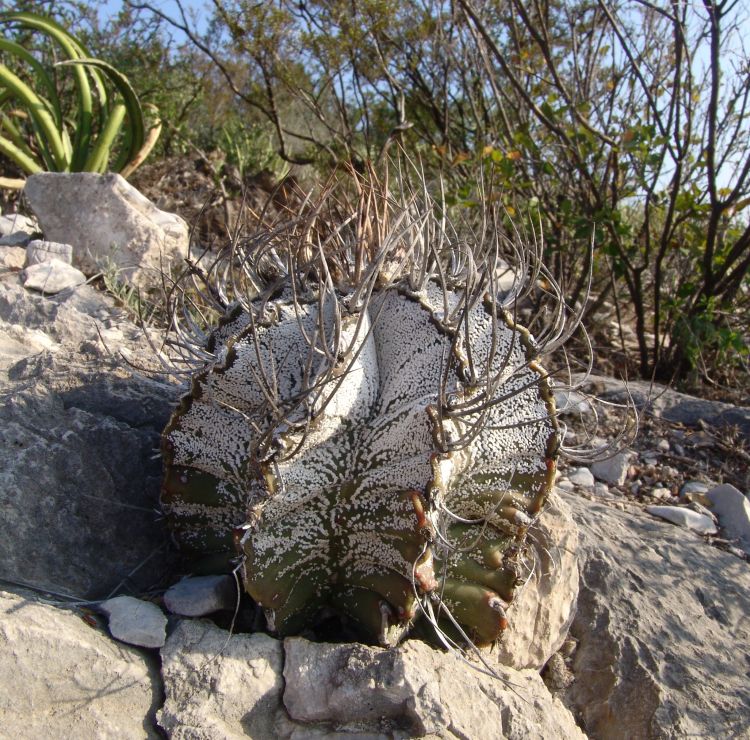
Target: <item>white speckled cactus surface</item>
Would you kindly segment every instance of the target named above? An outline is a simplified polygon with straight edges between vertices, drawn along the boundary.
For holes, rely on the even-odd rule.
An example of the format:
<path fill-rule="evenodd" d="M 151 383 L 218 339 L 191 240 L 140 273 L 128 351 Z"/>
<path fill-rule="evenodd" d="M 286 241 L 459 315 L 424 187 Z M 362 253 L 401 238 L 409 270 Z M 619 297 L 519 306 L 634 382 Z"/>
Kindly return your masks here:
<path fill-rule="evenodd" d="M 431 204 L 397 206 L 382 200 L 377 233 L 365 228 L 361 205 L 334 227 L 321 228 L 319 212 L 250 241 L 238 260 L 254 291 L 235 290 L 235 299 L 214 299 L 225 312 L 217 328 L 195 340 L 204 362 L 162 436 L 165 471 L 162 501 L 178 545 L 189 554 L 237 560 L 247 593 L 265 610 L 269 628 L 285 635 L 303 629 L 325 607 L 349 618 L 366 638 L 392 645 L 412 628 L 484 643 L 495 641 L 508 623 L 506 612 L 524 572 L 525 531 L 540 512 L 552 482 L 558 436 L 548 378 L 535 361 L 536 343 L 512 318 L 522 280 L 504 292 L 497 285 L 502 239 L 484 232 L 471 243 L 458 243 Z"/>

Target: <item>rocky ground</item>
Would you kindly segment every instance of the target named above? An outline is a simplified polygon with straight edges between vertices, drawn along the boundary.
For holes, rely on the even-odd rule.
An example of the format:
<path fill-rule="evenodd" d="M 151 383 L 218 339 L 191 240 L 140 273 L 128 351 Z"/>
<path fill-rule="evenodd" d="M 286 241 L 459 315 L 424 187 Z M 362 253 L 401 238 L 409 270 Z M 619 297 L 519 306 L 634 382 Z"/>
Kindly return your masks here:
<path fill-rule="evenodd" d="M 262 633 L 229 632 L 235 594 L 234 582 L 186 582 L 168 591 L 181 574 L 158 511 L 158 436 L 180 391 L 172 381 L 141 370 L 154 367 L 154 349 L 115 299 L 78 279 L 53 294 L 41 292 L 23 269 L 31 253 L 21 237 L 7 239 L 20 223 L 0 225 L 0 345 L 0 717 L 1 734 L 22 738 L 38 736 L 220 738 L 257 737 L 623 738 L 750 737 L 750 602 L 748 473 L 750 410 L 635 384 L 628 389 L 640 417 L 640 433 L 616 458 L 562 464 L 553 503 L 531 536 L 537 567 L 511 613 L 512 627 L 502 644 L 485 658 L 499 676 L 482 674 L 480 667 L 412 640 L 393 651 L 352 643 L 315 642 L 301 637 L 281 641 Z M 568 445 L 584 442 L 592 420 L 584 392 L 613 401 L 628 399 L 622 384 L 600 377 L 578 394 L 558 399 L 569 428 Z M 625 427 L 619 411 L 601 409 L 596 434 L 609 439 Z"/>

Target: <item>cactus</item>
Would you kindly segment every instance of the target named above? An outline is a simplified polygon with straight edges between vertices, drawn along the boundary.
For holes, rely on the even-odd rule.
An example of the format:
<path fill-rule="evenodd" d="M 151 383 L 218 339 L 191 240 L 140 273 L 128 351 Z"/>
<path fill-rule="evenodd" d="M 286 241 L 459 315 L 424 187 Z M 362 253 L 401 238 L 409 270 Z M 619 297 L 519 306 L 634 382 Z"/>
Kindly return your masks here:
<path fill-rule="evenodd" d="M 286 224 L 261 232 L 206 271 L 191 263 L 192 291 L 179 282 L 172 293 L 173 315 L 192 384 L 163 432 L 164 479 L 161 500 L 177 544 L 187 553 L 209 559 L 215 568 L 237 566 L 247 592 L 264 609 L 270 629 L 282 635 L 303 630 L 325 608 L 350 618 L 365 638 L 392 646 L 411 630 L 434 633 L 446 644 L 462 639 L 485 645 L 497 639 L 508 624 L 507 609 L 525 572 L 525 532 L 540 513 L 553 480 L 559 435 L 548 374 L 535 362 L 539 352 L 562 342 L 566 316 L 559 294 L 554 295 L 557 312 L 536 341 L 514 316 L 525 288 L 542 272 L 535 246 L 500 235 L 498 219 L 488 218 L 466 238 L 448 223 L 444 204 L 432 201 L 425 191 L 396 196 L 362 188 L 359 201 L 348 210 L 330 192 Z M 203 331 L 195 317 L 209 305 L 223 314 L 213 330 Z M 513 259 L 516 279 L 511 287 L 499 288 L 504 259 Z"/>

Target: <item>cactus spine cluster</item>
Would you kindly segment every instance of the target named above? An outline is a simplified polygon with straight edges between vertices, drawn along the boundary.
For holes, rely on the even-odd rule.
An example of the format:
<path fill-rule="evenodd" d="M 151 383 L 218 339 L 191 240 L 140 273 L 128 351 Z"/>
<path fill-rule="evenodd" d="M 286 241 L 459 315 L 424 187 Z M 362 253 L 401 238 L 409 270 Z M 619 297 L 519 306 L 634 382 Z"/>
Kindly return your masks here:
<path fill-rule="evenodd" d="M 405 191 L 398 197 L 367 191 L 349 211 L 338 200 L 333 219 L 330 194 L 281 227 L 267 229 L 233 252 L 228 263 L 197 275 L 197 292 L 223 314 L 216 327 L 202 334 L 195 320 L 197 297 L 181 288 L 174 318 L 195 369 L 188 391 L 163 433 L 164 478 L 162 503 L 178 545 L 187 553 L 238 563 L 246 591 L 265 611 L 269 627 L 281 635 L 300 631 L 323 609 L 332 609 L 354 621 L 365 638 L 393 645 L 410 630 L 435 630 L 443 640 L 468 639 L 478 644 L 494 642 L 509 623 L 506 612 L 524 572 L 525 533 L 542 509 L 554 476 L 558 432 L 548 374 L 535 361 L 541 349 L 562 341 L 562 310 L 535 340 L 516 320 L 514 312 L 537 264 L 535 248 L 501 236 L 498 222 L 488 219 L 467 237 L 449 224 L 443 205 Z M 502 290 L 500 278 L 509 256 L 514 259 L 515 281 Z"/>

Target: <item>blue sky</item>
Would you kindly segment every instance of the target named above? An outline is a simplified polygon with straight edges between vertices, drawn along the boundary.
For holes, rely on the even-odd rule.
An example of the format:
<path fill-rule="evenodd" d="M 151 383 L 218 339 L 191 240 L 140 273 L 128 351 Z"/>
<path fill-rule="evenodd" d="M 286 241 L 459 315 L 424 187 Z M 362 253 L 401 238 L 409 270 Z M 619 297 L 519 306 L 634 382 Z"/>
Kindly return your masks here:
<path fill-rule="evenodd" d="M 206 0 L 182 0 L 182 4 L 186 12 L 195 11 L 199 21 L 198 26 L 199 30 L 203 30 L 200 21 L 205 21 L 206 12 L 201 13 L 207 4 Z M 179 20 L 179 12 L 177 4 L 174 0 L 150 0 L 150 4 L 160 9 L 167 15 Z M 105 19 L 110 16 L 116 14 L 124 4 L 124 0 L 105 0 L 101 4 L 99 13 L 101 19 Z M 180 41 L 180 34 L 174 31 L 175 37 Z"/>

